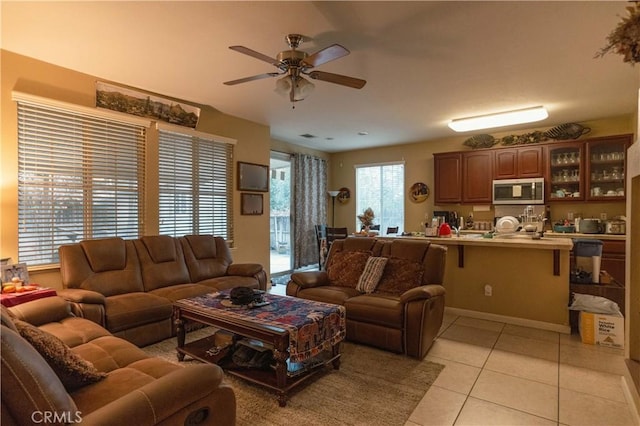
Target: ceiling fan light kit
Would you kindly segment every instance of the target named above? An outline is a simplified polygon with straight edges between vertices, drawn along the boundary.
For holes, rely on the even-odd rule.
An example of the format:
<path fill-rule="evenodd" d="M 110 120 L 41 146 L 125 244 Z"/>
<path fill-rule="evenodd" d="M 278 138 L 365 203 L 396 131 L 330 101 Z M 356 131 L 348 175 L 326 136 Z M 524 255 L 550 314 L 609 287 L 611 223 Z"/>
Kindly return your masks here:
<path fill-rule="evenodd" d="M 300 43 L 307 40 L 304 36 L 297 34 L 290 34 L 284 37 L 291 50 L 282 51 L 274 58 L 268 56 L 243 46 L 230 46 L 229 49 L 254 57 L 277 67 L 279 72 L 266 73 L 225 82 L 224 85 L 233 85 L 271 77 L 285 76 L 277 80 L 275 90 L 278 94 L 289 97 L 290 102 L 294 103 L 305 99 L 316 86 L 302 76 L 305 75 L 312 79 L 336 84 L 358 89 L 363 88 L 367 81 L 352 77 L 320 71 L 311 70 L 315 67 L 350 54 L 349 50 L 338 44 L 334 44 L 309 55 L 305 52 L 296 50 Z"/>
<path fill-rule="evenodd" d="M 491 114 L 451 120 L 448 125 L 451 129 L 457 132 L 463 132 L 491 128 L 521 124 L 545 120 L 548 116 L 548 111 L 542 106 L 527 108 Z"/>

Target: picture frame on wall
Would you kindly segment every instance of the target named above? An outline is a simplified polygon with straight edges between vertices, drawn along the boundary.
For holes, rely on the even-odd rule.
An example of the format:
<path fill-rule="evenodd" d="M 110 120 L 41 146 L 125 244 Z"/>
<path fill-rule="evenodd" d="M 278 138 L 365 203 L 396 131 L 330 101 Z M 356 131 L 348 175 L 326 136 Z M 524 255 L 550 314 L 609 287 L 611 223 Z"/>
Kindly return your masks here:
<path fill-rule="evenodd" d="M 241 193 L 241 215 L 263 215 L 263 194 Z"/>
<path fill-rule="evenodd" d="M 238 190 L 244 191 L 269 192 L 269 166 L 264 165 L 237 161 L 238 169 Z"/>

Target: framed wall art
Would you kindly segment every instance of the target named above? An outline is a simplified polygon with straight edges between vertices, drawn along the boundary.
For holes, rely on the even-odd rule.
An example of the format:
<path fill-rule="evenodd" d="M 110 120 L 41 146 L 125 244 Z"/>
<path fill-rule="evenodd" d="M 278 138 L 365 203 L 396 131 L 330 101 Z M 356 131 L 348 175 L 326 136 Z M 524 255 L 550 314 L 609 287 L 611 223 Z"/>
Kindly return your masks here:
<path fill-rule="evenodd" d="M 266 165 L 248 163 L 237 161 L 238 171 L 238 190 L 243 191 L 248 191 L 269 192 L 269 167 Z"/>
<path fill-rule="evenodd" d="M 200 114 L 200 108 L 182 103 L 134 89 L 130 89 L 98 81 L 96 84 L 96 106 L 102 108 L 153 119 L 191 128 L 196 128 Z"/>
<path fill-rule="evenodd" d="M 27 266 L 27 264 L 23 263 L 17 263 L 19 264 L 3 265 L 1 267 L 1 279 L 2 283 L 11 283 L 13 278 L 18 278 L 25 285 L 29 285 L 29 276 Z"/>
<path fill-rule="evenodd" d="M 263 215 L 263 194 L 241 193 L 241 215 Z"/>

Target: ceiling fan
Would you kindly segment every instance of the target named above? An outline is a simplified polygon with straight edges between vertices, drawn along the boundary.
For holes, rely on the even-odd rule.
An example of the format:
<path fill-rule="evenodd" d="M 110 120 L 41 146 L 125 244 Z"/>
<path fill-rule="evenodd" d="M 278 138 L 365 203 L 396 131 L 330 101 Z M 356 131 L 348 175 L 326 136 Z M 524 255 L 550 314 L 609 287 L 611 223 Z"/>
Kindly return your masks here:
<path fill-rule="evenodd" d="M 273 65 L 278 68 L 278 72 L 266 73 L 225 82 L 224 85 L 234 85 L 270 77 L 285 76 L 277 81 L 275 92 L 288 97 L 292 103 L 305 99 L 315 86 L 303 77 L 303 74 L 313 79 L 359 89 L 365 85 L 366 81 L 361 79 L 327 72 L 314 70 L 315 67 L 347 55 L 351 52 L 337 43 L 309 55 L 303 51 L 297 50 L 300 43 L 309 40 L 299 34 L 290 34 L 285 37 L 290 49 L 281 52 L 274 58 L 268 56 L 243 46 L 229 46 L 231 50 L 248 55 Z"/>

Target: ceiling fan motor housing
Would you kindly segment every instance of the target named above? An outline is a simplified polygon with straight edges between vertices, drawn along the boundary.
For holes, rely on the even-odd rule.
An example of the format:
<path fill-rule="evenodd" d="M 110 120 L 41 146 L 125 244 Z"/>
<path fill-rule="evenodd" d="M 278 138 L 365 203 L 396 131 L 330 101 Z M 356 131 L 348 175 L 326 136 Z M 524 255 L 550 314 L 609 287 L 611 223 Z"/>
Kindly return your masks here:
<path fill-rule="evenodd" d="M 306 52 L 295 50 L 288 50 L 280 52 L 277 56 L 277 60 L 281 63 L 285 64 L 289 67 L 300 67 L 303 60 L 308 56 Z"/>

